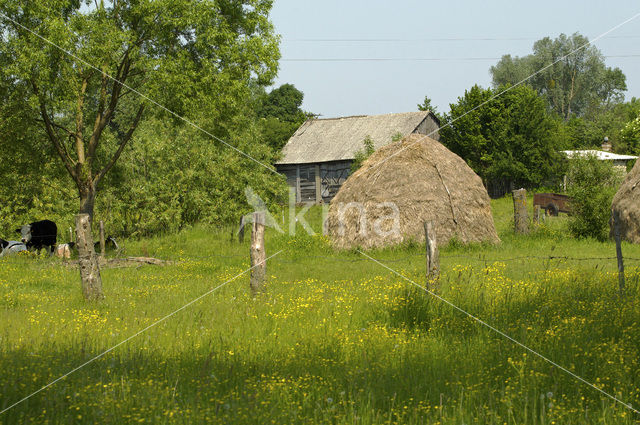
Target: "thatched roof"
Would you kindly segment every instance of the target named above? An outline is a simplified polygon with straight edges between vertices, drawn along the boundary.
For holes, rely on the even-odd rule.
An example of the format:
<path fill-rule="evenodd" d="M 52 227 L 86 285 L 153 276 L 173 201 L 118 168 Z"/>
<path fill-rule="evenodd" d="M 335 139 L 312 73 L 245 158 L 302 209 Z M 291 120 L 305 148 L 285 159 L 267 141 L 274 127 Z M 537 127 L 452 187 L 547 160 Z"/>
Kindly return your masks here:
<path fill-rule="evenodd" d="M 439 246 L 445 244 L 454 236 L 464 243 L 486 241 L 499 242 L 492 216 L 489 197 L 480 179 L 463 160 L 436 141 L 425 136 L 414 134 L 402 140 L 383 147 L 366 160 L 361 168 L 348 178 L 330 204 L 327 227 L 332 241 L 337 248 L 346 249 L 356 247 L 368 248 L 379 247 L 400 243 L 407 240 L 424 241 L 423 221 L 433 221 Z M 399 219 L 396 231 L 394 231 L 394 220 L 385 217 L 393 216 L 395 210 Z M 358 205 L 365 211 L 366 217 L 363 222 Z M 348 203 L 351 207 L 345 208 Z"/>
<path fill-rule="evenodd" d="M 392 137 L 399 133 L 404 137 L 414 132 L 426 118 L 434 115 L 428 111 L 400 113 L 370 116 L 357 116 L 327 119 L 311 119 L 305 122 L 294 134 L 289 140 L 283 149 L 282 158 L 277 164 L 294 164 L 311 163 L 353 159 L 356 151 L 363 149 L 363 141 L 368 136 L 372 138 L 376 150 L 392 142 Z"/>
<path fill-rule="evenodd" d="M 633 243 L 640 243 L 640 161 L 638 161 L 630 172 L 626 175 L 625 179 L 613 199 L 612 207 L 620 218 L 620 228 L 622 238 Z M 611 223 L 611 236 L 613 236 L 613 223 Z"/>

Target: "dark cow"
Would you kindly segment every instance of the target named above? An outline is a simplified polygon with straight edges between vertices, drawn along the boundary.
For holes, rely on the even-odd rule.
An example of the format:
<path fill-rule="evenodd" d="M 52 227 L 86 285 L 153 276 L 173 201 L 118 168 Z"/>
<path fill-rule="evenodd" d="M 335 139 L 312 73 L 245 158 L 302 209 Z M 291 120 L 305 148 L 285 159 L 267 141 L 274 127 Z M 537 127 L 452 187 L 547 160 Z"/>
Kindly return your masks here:
<path fill-rule="evenodd" d="M 27 250 L 26 246 L 24 243 L 17 241 L 7 241 L 1 238 L 0 239 L 0 257 L 14 253 Z"/>
<path fill-rule="evenodd" d="M 47 220 L 41 220 L 25 225 L 15 231 L 21 234 L 21 240 L 29 250 L 39 250 L 45 247 L 49 253 L 52 254 L 57 241 L 57 226 L 53 221 Z"/>

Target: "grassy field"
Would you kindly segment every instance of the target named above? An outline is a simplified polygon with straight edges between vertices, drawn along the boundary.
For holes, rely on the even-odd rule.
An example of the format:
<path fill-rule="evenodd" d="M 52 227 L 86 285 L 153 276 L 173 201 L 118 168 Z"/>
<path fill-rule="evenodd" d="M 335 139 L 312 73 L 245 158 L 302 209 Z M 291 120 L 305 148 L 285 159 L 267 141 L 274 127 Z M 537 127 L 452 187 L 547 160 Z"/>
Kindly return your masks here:
<path fill-rule="evenodd" d="M 0 410 L 6 408 L 110 348 L 136 335 L 116 348 L 0 415 L 0 423 L 190 423 L 517 424 L 638 424 L 639 415 L 355 252 L 334 252 L 323 236 L 285 236 L 269 230 L 267 240 L 268 255 L 283 251 L 267 263 L 268 281 L 264 295 L 250 297 L 246 273 L 139 335 L 135 334 L 248 268 L 249 237 L 243 245 L 231 240 L 230 230 L 199 227 L 176 234 L 138 241 L 123 241 L 127 255 L 147 255 L 175 261 L 174 265 L 103 269 L 104 302 L 88 304 L 81 299 L 78 271 L 50 258 L 7 258 L 0 260 Z M 502 243 L 495 246 L 451 244 L 441 250 L 440 295 L 620 400 L 640 408 L 640 297 L 638 293 L 640 246 L 623 245 L 627 269 L 627 294 L 619 297 L 614 244 L 569 238 L 564 218 L 554 218 L 527 236 L 513 236 L 511 199 L 493 201 L 494 215 Z M 424 246 L 410 245 L 368 253 L 418 284 L 424 285 Z M 312 209 L 307 216 L 318 231 L 320 209 Z"/>

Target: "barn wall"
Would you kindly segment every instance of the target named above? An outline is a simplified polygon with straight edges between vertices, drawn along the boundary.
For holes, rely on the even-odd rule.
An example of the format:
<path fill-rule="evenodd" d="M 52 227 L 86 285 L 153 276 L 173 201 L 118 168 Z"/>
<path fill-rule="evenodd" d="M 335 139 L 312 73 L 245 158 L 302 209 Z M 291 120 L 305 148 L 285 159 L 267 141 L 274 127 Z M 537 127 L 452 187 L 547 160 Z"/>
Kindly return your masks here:
<path fill-rule="evenodd" d="M 287 185 L 295 190 L 297 203 L 319 202 L 319 197 L 324 202 L 329 202 L 335 195 L 341 186 L 350 174 L 351 166 L 351 161 L 336 161 L 321 163 L 280 165 L 276 165 L 277 171 L 285 176 L 287 181 Z"/>
<path fill-rule="evenodd" d="M 300 171 L 299 186 L 299 196 L 297 196 L 297 202 L 316 202 L 316 185 L 315 170 L 316 172 L 315 164 L 300 164 L 298 166 Z"/>
<path fill-rule="evenodd" d="M 430 115 L 422 121 L 414 132 L 414 133 L 423 134 L 427 135 L 433 132 L 429 137 L 439 141 L 439 126 L 435 119 Z"/>
<path fill-rule="evenodd" d="M 322 202 L 329 202 L 336 194 L 341 186 L 347 179 L 351 172 L 351 165 L 352 161 L 336 161 L 334 162 L 320 163 L 321 190 Z"/>
<path fill-rule="evenodd" d="M 297 169 L 296 165 L 277 165 L 276 168 L 279 173 L 284 175 L 286 179 L 288 186 L 295 189 L 297 187 L 296 183 L 297 175 Z"/>

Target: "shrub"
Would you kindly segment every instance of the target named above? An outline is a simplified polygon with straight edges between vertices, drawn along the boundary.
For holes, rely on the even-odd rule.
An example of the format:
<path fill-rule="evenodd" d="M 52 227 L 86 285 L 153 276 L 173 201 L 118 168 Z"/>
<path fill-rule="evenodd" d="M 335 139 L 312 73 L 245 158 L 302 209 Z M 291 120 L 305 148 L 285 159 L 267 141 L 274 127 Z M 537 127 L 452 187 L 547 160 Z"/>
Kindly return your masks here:
<path fill-rule="evenodd" d="M 364 150 L 359 150 L 354 153 L 354 159 L 351 166 L 351 173 L 353 173 L 360 168 L 365 160 L 374 153 L 375 149 L 373 140 L 370 136 L 366 136 L 366 137 L 363 141 Z"/>
<path fill-rule="evenodd" d="M 569 223 L 569 230 L 574 237 L 592 237 L 602 241 L 608 238 L 609 230 L 609 222 L 612 200 L 622 179 L 621 174 L 615 170 L 612 164 L 606 161 L 602 161 L 593 156 L 574 158 L 570 161 L 568 173 L 568 193 L 572 198 L 571 206 L 572 214 Z"/>

